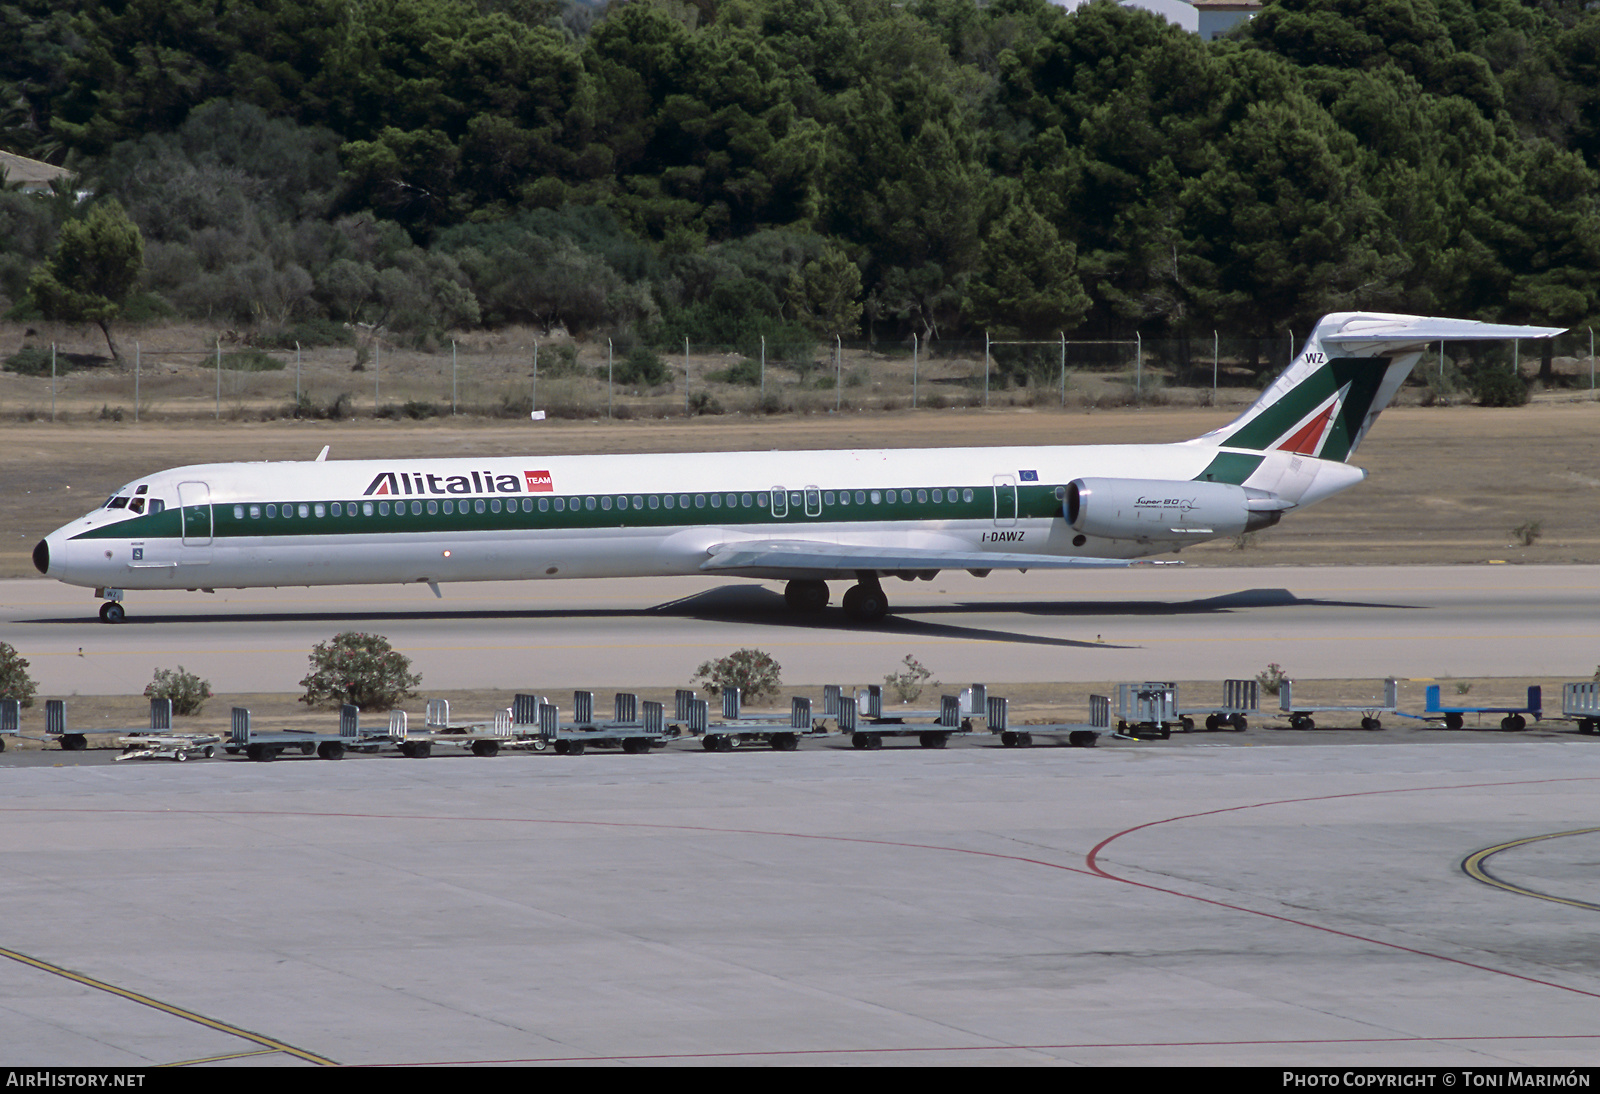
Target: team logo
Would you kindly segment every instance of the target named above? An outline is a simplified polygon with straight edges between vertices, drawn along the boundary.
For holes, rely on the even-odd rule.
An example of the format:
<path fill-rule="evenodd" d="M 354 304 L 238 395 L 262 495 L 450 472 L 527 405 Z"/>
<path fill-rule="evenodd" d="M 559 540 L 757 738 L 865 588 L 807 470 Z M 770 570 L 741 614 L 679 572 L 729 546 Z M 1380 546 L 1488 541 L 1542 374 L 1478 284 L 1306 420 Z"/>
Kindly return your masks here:
<path fill-rule="evenodd" d="M 524 475 L 528 492 L 553 492 L 553 477 L 549 471 L 538 470 L 536 471 L 525 471 Z"/>

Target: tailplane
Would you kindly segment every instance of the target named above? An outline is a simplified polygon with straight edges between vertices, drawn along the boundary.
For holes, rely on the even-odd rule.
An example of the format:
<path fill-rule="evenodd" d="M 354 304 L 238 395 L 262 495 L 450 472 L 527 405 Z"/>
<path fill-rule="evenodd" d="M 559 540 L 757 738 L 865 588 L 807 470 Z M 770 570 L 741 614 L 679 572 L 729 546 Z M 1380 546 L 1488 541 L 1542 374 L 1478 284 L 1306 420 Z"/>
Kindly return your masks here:
<path fill-rule="evenodd" d="M 1441 342 L 1548 338 L 1564 332 L 1562 328 L 1494 324 L 1458 319 L 1378 313 L 1349 312 L 1329 314 L 1319 321 L 1298 356 L 1249 409 L 1232 423 L 1199 437 L 1192 443 L 1265 452 L 1277 451 L 1341 462 L 1350 458 L 1382 410 L 1388 405 L 1427 346 Z"/>

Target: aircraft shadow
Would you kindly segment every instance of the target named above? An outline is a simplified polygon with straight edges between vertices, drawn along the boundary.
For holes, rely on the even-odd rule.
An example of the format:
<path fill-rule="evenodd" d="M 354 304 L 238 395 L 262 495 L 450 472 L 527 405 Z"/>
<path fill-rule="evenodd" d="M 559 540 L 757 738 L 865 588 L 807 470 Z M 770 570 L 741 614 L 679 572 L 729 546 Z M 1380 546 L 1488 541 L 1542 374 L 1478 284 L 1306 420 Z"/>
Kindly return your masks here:
<path fill-rule="evenodd" d="M 1202 616 L 1250 610 L 1292 608 L 1348 608 L 1420 610 L 1421 606 L 1299 598 L 1287 589 L 1252 589 L 1189 601 L 1148 601 L 1044 602 L 1033 600 L 968 602 L 916 607 L 914 617 L 891 615 L 869 624 L 848 623 L 836 605 L 814 615 L 791 614 L 780 594 L 758 585 L 722 585 L 675 601 L 642 608 L 524 608 L 451 610 L 443 605 L 425 610 L 254 612 L 147 614 L 135 610 L 118 628 L 186 624 L 326 623 L 345 626 L 433 620 L 547 622 L 667 617 L 834 632 L 844 629 L 919 637 L 952 638 L 1071 648 L 1134 648 L 1127 645 L 1035 635 L 1004 629 L 960 625 L 926 618 L 969 615 L 977 612 L 1060 618 L 1107 616 Z M 79 615 L 65 618 L 35 618 L 17 623 L 82 625 L 94 623 L 93 618 Z"/>

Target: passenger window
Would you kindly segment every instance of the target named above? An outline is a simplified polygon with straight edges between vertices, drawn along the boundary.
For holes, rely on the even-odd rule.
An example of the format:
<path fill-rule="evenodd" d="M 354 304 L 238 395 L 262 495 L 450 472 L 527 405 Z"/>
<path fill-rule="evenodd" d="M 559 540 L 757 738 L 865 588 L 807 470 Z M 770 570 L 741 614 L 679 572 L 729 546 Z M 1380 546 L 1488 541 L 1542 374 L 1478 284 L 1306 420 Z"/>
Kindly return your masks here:
<path fill-rule="evenodd" d="M 233 515 L 236 520 L 242 520 L 244 517 L 244 507 L 237 505 L 233 507 Z"/>
<path fill-rule="evenodd" d="M 486 507 L 486 502 L 482 499 L 476 499 L 473 505 L 474 512 L 478 514 L 484 514 Z"/>
<path fill-rule="evenodd" d="M 323 518 L 326 512 L 324 504 L 319 503 L 314 505 L 314 514 L 316 518 Z"/>

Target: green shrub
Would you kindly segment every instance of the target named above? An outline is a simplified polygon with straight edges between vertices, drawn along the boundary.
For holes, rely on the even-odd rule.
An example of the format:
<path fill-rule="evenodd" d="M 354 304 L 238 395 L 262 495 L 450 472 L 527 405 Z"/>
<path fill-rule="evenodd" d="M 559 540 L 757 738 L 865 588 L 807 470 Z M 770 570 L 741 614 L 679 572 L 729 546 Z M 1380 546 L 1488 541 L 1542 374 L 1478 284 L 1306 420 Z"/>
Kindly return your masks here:
<path fill-rule="evenodd" d="M 21 375 L 38 377 L 51 375 L 51 349 L 47 346 L 25 345 L 16 353 L 5 359 L 5 370 Z M 70 370 L 70 366 L 63 360 L 57 359 L 57 376 Z"/>
<path fill-rule="evenodd" d="M 280 371 L 286 368 L 285 362 L 258 349 L 248 348 L 243 350 L 223 353 L 220 357 L 220 368 L 234 371 L 253 372 Z"/>
<path fill-rule="evenodd" d="M 176 670 L 156 669 L 152 682 L 143 690 L 146 698 L 165 698 L 171 700 L 173 715 L 197 715 L 201 712 L 205 700 L 214 697 L 208 682 L 185 670 L 181 664 Z"/>
<path fill-rule="evenodd" d="M 706 379 L 713 382 L 751 386 L 759 386 L 762 380 L 761 365 L 758 360 L 743 357 L 741 360 L 723 369 L 715 370 L 706 374 Z"/>
<path fill-rule="evenodd" d="M 393 649 L 388 640 L 381 636 L 355 632 L 342 632 L 328 642 L 315 645 L 309 658 L 311 671 L 298 683 L 307 690 L 300 700 L 314 707 L 352 703 L 366 710 L 388 710 L 413 694 L 412 689 L 421 684 L 420 674 L 411 674 L 409 659 Z"/>
<path fill-rule="evenodd" d="M 1483 368 L 1472 377 L 1472 390 L 1474 398 L 1478 405 L 1486 407 L 1518 407 L 1529 403 L 1529 394 L 1527 384 L 1519 375 L 1497 368 Z"/>
<path fill-rule="evenodd" d="M 612 373 L 611 378 L 615 383 L 629 386 L 646 387 L 658 386 L 670 381 L 671 373 L 660 356 L 646 346 L 638 345 L 611 366 Z M 603 365 L 596 368 L 596 378 L 603 382 L 608 379 L 608 367 Z"/>
<path fill-rule="evenodd" d="M 7 643 L 0 641 L 0 699 L 17 699 L 22 707 L 31 707 L 38 687 L 27 671 L 30 662 L 19 655 L 14 647 Z"/>
<path fill-rule="evenodd" d="M 720 694 L 724 688 L 738 687 L 743 701 L 753 701 L 765 697 L 776 697 L 781 683 L 781 666 L 765 651 L 751 648 L 738 650 L 720 659 L 703 663 L 695 670 L 694 679 L 701 682 L 714 694 Z"/>

